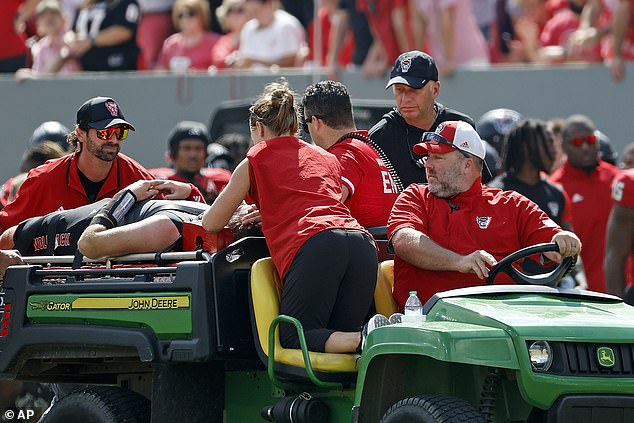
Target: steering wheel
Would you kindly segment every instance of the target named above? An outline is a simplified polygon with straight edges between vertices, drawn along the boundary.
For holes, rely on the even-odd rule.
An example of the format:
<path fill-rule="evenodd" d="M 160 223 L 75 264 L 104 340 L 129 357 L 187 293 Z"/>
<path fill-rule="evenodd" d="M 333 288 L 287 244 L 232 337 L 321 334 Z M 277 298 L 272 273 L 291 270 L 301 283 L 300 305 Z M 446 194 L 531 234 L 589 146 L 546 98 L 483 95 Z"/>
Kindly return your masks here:
<path fill-rule="evenodd" d="M 489 275 L 486 280 L 487 285 L 493 284 L 496 277 L 501 271 L 507 274 L 517 283 L 520 284 L 539 285 L 555 287 L 558 283 L 574 266 L 577 260 L 577 256 L 573 256 L 565 257 L 559 265 L 551 271 L 546 273 L 534 275 L 528 275 L 513 267 L 511 264 L 520 259 L 528 257 L 534 254 L 549 252 L 559 252 L 559 246 L 555 243 L 543 243 L 521 249 L 505 257 L 489 270 Z"/>

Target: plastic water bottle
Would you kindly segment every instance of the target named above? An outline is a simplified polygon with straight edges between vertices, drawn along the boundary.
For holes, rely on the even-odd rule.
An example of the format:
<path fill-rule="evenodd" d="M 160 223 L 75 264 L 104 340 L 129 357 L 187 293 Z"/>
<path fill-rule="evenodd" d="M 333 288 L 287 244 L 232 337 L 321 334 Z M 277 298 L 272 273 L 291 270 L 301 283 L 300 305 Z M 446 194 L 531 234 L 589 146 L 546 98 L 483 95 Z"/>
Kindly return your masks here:
<path fill-rule="evenodd" d="M 422 316 L 423 307 L 421 302 L 417 296 L 417 291 L 410 291 L 409 296 L 405 304 L 404 309 L 404 316 Z"/>

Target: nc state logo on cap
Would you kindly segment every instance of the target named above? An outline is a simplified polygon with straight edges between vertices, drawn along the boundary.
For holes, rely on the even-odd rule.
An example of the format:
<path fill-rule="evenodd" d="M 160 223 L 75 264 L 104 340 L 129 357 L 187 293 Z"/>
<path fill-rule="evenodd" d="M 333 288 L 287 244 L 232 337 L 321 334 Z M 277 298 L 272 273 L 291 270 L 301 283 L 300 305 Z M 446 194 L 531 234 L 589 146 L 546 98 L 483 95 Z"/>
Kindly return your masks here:
<path fill-rule="evenodd" d="M 113 117 L 114 116 L 118 116 L 118 108 L 117 104 L 113 101 L 109 101 L 105 102 L 105 104 L 106 107 Z"/>
<path fill-rule="evenodd" d="M 401 62 L 401 68 L 403 73 L 407 73 L 409 70 L 411 66 L 412 62 L 411 58 L 407 57 L 408 58 L 404 58 Z"/>

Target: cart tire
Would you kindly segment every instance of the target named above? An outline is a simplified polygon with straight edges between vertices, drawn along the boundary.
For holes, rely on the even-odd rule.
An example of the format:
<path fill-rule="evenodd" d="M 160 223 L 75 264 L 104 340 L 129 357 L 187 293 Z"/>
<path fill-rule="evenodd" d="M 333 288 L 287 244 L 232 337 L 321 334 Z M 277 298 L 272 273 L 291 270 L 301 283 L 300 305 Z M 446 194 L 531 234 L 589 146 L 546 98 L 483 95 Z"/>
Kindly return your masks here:
<path fill-rule="evenodd" d="M 134 392 L 118 388 L 102 387 L 90 387 L 69 394 L 54 404 L 43 419 L 41 423 L 149 423 L 151 409 L 149 400 Z"/>
<path fill-rule="evenodd" d="M 461 399 L 453 397 L 441 395 L 425 395 L 423 396 L 411 397 L 399 401 L 390 407 L 386 412 L 380 422 L 386 423 L 485 423 L 485 419 L 481 413 L 471 404 Z"/>

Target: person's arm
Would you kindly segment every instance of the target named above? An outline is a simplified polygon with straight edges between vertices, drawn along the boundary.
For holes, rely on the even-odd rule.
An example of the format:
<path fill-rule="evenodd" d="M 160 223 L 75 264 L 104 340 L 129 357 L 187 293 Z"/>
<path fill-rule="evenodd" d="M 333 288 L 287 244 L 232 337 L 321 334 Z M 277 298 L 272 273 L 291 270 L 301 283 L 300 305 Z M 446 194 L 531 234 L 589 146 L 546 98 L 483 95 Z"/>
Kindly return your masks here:
<path fill-rule="evenodd" d="M 17 13 L 14 19 L 14 29 L 17 34 L 21 33 L 25 31 L 26 27 L 26 23 L 30 17 L 34 14 L 36 8 L 40 1 L 41 0 L 25 0 L 19 8 Z"/>
<path fill-rule="evenodd" d="M 425 16 L 418 10 L 417 5 L 417 0 L 410 0 L 409 6 L 410 8 L 410 17 L 411 27 L 415 48 L 422 49 L 424 45 L 426 37 L 425 34 L 427 22 Z"/>
<path fill-rule="evenodd" d="M 620 0 L 619 4 L 614 13 L 613 26 L 612 24 L 613 42 L 613 56 L 610 65 L 610 69 L 612 76 L 615 81 L 622 81 L 625 75 L 625 71 L 623 57 L 623 46 L 626 35 L 630 27 L 634 23 L 630 22 L 631 14 L 631 4 L 630 0 Z"/>
<path fill-rule="evenodd" d="M 464 256 L 442 247 L 436 243 L 427 236 L 419 231 L 409 228 L 403 228 L 395 232 L 391 238 L 391 242 L 397 256 L 413 265 L 423 269 L 439 271 L 457 271 L 463 273 L 474 273 L 481 279 L 488 277 L 488 271 L 489 267 L 494 266 L 497 262 L 493 256 L 484 250 L 477 250 L 470 254 Z"/>
<path fill-rule="evenodd" d="M 18 251 L 14 250 L 0 250 L 0 280 L 3 280 L 7 268 L 12 265 L 22 264 L 23 262 L 20 255 Z"/>
<path fill-rule="evenodd" d="M 399 7 L 394 7 L 391 12 L 391 17 L 390 15 L 393 30 L 396 37 L 397 43 L 400 51 L 411 51 L 407 30 L 408 26 L 406 20 L 406 11 L 405 7 L 401 6 Z"/>
<path fill-rule="evenodd" d="M 619 296 L 623 296 L 625 287 L 625 272 L 626 264 L 634 239 L 634 209 L 616 203 L 613 207 L 608 221 L 606 239 L 606 249 L 604 261 L 604 266 L 606 286 L 607 292 Z"/>
<path fill-rule="evenodd" d="M 249 161 L 245 158 L 235 169 L 228 184 L 211 206 L 203 215 L 202 224 L 205 230 L 212 232 L 217 232 L 223 229 L 229 221 L 238 207 L 242 202 L 248 193 L 250 187 L 249 172 Z"/>
<path fill-rule="evenodd" d="M 455 61 L 454 48 L 455 20 L 455 12 L 456 6 L 452 4 L 442 8 L 440 12 L 440 18 L 442 41 L 445 58 L 445 62 L 441 70 L 442 74 L 445 76 L 451 76 L 454 74 L 456 65 Z"/>
<path fill-rule="evenodd" d="M 348 11 L 343 8 L 338 8 L 331 18 L 331 28 L 329 36 L 330 46 L 327 57 L 328 77 L 332 80 L 339 80 L 337 60 L 345 42 L 346 35 L 349 28 L 349 19 L 350 19 Z"/>
<path fill-rule="evenodd" d="M 120 25 L 114 25 L 101 31 L 95 36 L 92 38 L 78 38 L 68 44 L 71 55 L 81 56 L 82 55 L 92 48 L 108 47 L 118 45 L 127 41 L 133 37 L 133 31 L 128 27 Z"/>

